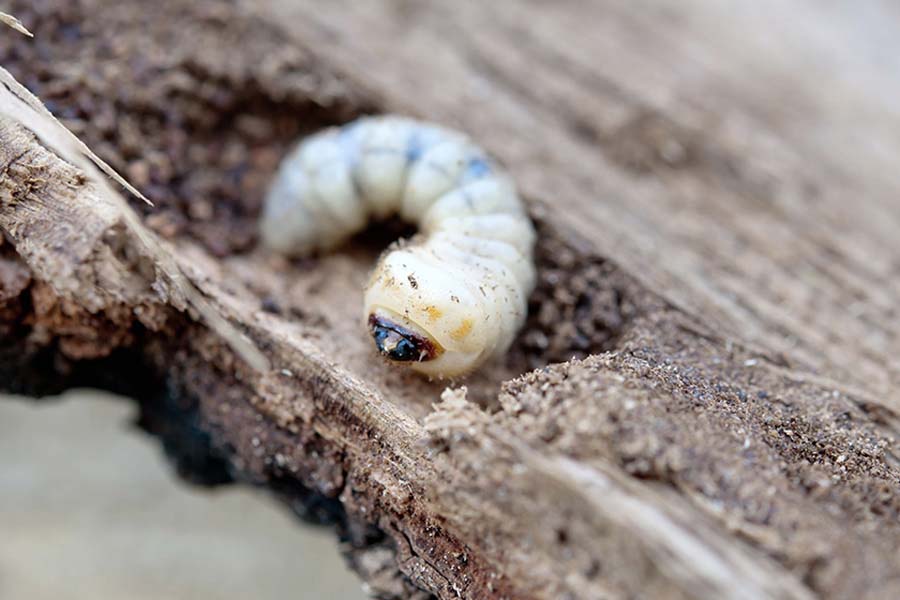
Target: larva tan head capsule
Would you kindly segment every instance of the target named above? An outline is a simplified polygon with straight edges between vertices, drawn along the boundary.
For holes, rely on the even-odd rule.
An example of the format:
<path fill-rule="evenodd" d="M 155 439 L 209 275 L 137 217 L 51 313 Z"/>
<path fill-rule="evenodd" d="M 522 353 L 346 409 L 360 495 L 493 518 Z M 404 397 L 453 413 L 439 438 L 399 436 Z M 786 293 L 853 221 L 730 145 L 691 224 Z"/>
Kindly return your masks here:
<path fill-rule="evenodd" d="M 452 268 L 431 256 L 426 248 L 418 246 L 391 252 L 384 256 L 375 270 L 365 293 L 365 311 L 370 333 L 379 352 L 389 360 L 405 364 L 414 370 L 433 377 L 452 377 L 470 372 L 491 355 L 495 347 L 497 319 L 484 319 L 486 307 L 480 292 L 469 283 L 464 269 Z"/>

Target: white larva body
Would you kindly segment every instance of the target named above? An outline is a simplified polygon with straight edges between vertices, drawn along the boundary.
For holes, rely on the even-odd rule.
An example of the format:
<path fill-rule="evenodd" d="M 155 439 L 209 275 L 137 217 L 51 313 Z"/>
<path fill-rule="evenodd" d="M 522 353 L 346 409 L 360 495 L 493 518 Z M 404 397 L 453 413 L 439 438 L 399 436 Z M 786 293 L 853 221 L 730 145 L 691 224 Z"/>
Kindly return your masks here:
<path fill-rule="evenodd" d="M 463 134 L 395 115 L 362 118 L 343 127 L 329 129 L 307 138 L 284 160 L 267 197 L 261 220 L 262 241 L 272 249 L 294 256 L 330 249 L 365 227 L 370 217 L 383 218 L 395 213 L 420 227 L 418 236 L 387 251 L 378 262 L 365 291 L 364 314 L 380 351 L 391 359 L 408 363 L 410 367 L 429 376 L 450 377 L 467 373 L 487 360 L 505 353 L 524 320 L 535 277 L 532 253 L 535 237 L 533 227 L 508 176 Z"/>

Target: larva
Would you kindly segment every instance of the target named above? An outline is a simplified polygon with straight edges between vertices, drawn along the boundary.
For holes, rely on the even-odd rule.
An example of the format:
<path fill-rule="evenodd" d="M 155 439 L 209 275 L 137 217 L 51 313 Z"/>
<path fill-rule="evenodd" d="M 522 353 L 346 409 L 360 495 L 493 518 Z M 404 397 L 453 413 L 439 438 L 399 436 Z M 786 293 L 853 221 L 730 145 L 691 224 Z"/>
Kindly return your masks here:
<path fill-rule="evenodd" d="M 438 126 L 396 116 L 364 117 L 342 127 L 327 129 L 306 139 L 283 160 L 265 201 L 260 224 L 262 243 L 275 250 L 293 256 L 328 250 L 364 228 L 370 217 L 383 218 L 396 213 L 420 228 L 416 237 L 394 244 L 380 257 L 364 293 L 364 320 L 380 353 L 392 361 L 408 364 L 412 369 L 430 376 L 447 377 L 466 374 L 489 359 L 505 353 L 526 317 L 527 299 L 536 281 L 532 254 L 536 234 L 511 181 L 504 171 L 465 135 Z"/>

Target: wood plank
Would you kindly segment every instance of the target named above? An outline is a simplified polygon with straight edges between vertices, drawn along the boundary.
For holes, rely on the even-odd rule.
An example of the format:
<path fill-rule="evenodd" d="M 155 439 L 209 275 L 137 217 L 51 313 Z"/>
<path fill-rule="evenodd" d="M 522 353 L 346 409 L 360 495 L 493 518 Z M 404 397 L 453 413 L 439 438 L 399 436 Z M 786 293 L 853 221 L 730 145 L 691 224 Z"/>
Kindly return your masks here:
<path fill-rule="evenodd" d="M 898 13 L 885 2 L 862 14 L 843 4 L 763 3 L 753 10 L 700 0 L 677 4 L 616 2 L 364 3 L 165 1 L 159 5 L 85 0 L 11 6 L 37 40 L 0 39 L 0 56 L 80 137 L 151 196 L 157 207 L 127 206 L 100 181 L 93 164 L 31 133 L 55 127 L 6 112 L 0 132 L 0 276 L 11 292 L 0 296 L 4 388 L 41 393 L 47 385 L 123 386 L 165 422 L 196 421 L 242 478 L 277 490 L 296 507 L 311 496 L 340 502 L 339 526 L 356 569 L 384 597 L 467 597 L 876 598 L 900 595 L 900 465 L 897 378 L 897 185 L 888 167 L 897 155 L 896 73 L 878 51 Z M 365 112 L 407 112 L 465 129 L 508 165 L 525 193 L 540 230 L 538 285 L 525 329 L 505 361 L 464 382 L 430 382 L 390 369 L 375 357 L 358 321 L 361 286 L 385 238 L 372 232 L 332 255 L 292 263 L 254 248 L 253 220 L 270 174 L 297 134 Z"/>

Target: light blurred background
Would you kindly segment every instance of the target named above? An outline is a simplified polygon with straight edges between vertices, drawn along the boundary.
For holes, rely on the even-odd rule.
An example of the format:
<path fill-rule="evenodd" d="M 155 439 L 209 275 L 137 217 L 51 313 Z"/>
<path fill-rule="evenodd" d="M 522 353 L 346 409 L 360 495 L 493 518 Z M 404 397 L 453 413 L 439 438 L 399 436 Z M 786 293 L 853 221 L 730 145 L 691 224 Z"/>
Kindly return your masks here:
<path fill-rule="evenodd" d="M 266 495 L 238 485 L 204 489 L 181 482 L 167 463 L 158 441 L 134 427 L 136 405 L 101 392 L 83 390 L 40 401 L 0 395 L 0 600 L 86 599 L 267 599 L 271 598 L 356 600 L 366 598 L 357 576 L 348 570 L 338 552 L 336 538 L 329 529 L 306 525 Z"/>

